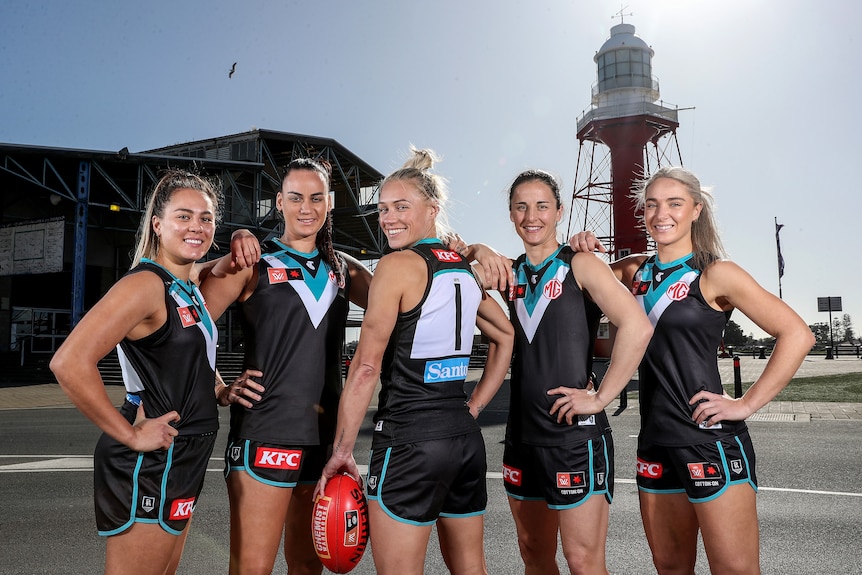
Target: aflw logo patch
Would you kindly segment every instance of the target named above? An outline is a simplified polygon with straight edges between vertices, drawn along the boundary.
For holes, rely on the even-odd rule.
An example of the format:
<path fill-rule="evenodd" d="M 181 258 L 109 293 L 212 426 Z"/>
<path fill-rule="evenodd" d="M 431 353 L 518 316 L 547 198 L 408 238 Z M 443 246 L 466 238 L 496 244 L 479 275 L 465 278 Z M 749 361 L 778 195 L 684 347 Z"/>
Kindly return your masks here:
<path fill-rule="evenodd" d="M 270 284 L 276 284 L 294 280 L 302 279 L 303 276 L 300 268 L 268 268 L 267 270 Z"/>
<path fill-rule="evenodd" d="M 200 321 L 200 317 L 196 309 L 191 306 L 186 307 L 181 307 L 177 309 L 182 325 L 184 328 L 193 326 Z"/>

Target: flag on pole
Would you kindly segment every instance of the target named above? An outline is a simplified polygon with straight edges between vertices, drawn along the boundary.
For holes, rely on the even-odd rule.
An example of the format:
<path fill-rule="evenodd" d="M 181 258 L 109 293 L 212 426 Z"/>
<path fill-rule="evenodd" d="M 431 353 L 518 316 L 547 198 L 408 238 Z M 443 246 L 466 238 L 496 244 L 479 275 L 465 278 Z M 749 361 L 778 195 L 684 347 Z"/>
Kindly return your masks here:
<path fill-rule="evenodd" d="M 783 277 L 784 271 L 784 259 L 781 252 L 779 233 L 784 226 L 783 224 L 778 224 L 776 217 L 775 224 L 775 236 L 777 249 L 778 271 L 778 275 L 779 279 Z"/>

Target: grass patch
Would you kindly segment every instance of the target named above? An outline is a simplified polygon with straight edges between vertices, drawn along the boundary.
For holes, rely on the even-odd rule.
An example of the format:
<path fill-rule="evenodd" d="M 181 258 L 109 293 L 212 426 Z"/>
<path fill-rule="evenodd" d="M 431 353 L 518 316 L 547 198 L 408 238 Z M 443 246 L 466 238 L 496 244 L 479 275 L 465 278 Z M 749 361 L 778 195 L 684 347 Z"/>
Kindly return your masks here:
<path fill-rule="evenodd" d="M 833 375 L 799 378 L 792 379 L 786 388 L 779 393 L 775 399 L 782 401 L 811 401 L 853 403 L 862 403 L 862 373 Z M 732 383 L 724 386 L 728 394 L 734 395 L 734 386 Z M 744 393 L 750 387 L 751 383 L 743 382 L 742 387 Z"/>

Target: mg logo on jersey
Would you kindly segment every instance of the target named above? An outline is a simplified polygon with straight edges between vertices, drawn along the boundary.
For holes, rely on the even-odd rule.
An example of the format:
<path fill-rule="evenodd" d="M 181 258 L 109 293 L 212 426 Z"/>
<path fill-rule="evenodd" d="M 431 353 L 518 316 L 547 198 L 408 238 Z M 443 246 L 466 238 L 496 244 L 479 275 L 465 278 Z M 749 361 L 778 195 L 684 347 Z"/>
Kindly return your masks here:
<path fill-rule="evenodd" d="M 520 486 L 522 482 L 522 474 L 521 470 L 503 464 L 503 475 L 504 481 L 511 484 L 516 486 Z"/>
<path fill-rule="evenodd" d="M 558 280 L 555 279 L 550 281 L 544 286 L 543 291 L 543 295 L 548 299 L 553 300 L 558 298 L 562 293 L 562 283 Z"/>
<path fill-rule="evenodd" d="M 456 252 L 449 250 L 432 249 L 431 251 L 439 261 L 444 262 L 458 262 L 462 261 L 462 257 Z"/>
<path fill-rule="evenodd" d="M 190 518 L 194 509 L 195 498 L 191 498 L 187 499 L 177 499 L 172 502 L 170 512 L 169 519 L 174 520 L 182 520 Z"/>
<path fill-rule="evenodd" d="M 199 321 L 199 315 L 197 311 L 194 307 L 181 307 L 177 309 L 183 327 L 185 328 L 193 326 Z"/>
<path fill-rule="evenodd" d="M 674 301 L 679 301 L 686 298 L 690 290 L 689 285 L 685 283 L 680 281 L 675 283 L 668 288 L 667 293 L 669 298 Z"/>
<path fill-rule="evenodd" d="M 721 478 L 721 473 L 717 465 L 705 462 L 699 463 L 688 463 L 687 465 L 691 479 L 714 479 Z"/>
<path fill-rule="evenodd" d="M 462 380 L 466 378 L 468 374 L 469 357 L 459 357 L 443 360 L 435 360 L 426 362 L 424 374 L 424 383 L 433 383 Z"/>
<path fill-rule="evenodd" d="M 264 447 L 258 447 L 256 453 L 254 465 L 257 467 L 279 469 L 298 470 L 300 466 L 302 450 L 286 450 Z"/>
<path fill-rule="evenodd" d="M 637 475 L 643 477 L 653 479 L 658 479 L 662 477 L 663 473 L 663 469 L 662 464 L 658 463 L 648 462 L 638 458 L 637 461 Z"/>

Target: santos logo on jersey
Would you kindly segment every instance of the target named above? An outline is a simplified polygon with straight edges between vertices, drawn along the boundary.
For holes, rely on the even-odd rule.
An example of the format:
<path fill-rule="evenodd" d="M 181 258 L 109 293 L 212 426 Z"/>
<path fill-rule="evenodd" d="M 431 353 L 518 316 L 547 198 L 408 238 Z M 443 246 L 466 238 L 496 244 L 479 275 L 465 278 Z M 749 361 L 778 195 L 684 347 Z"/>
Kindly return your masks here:
<path fill-rule="evenodd" d="M 429 361 L 425 364 L 424 379 L 424 383 L 433 383 L 462 380 L 466 378 L 468 374 L 469 357 L 459 357 L 450 359 Z"/>

